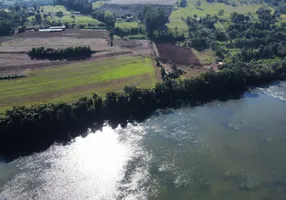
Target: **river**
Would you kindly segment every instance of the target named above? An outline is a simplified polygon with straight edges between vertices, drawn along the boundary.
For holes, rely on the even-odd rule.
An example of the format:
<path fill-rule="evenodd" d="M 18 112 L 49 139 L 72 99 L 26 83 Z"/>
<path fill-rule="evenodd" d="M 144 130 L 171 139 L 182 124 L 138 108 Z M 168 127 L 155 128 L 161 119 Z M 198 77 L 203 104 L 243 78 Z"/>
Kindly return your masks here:
<path fill-rule="evenodd" d="M 84 138 L 78 137 L 69 144 L 64 146 L 56 144 L 44 152 L 20 158 L 10 163 L 0 163 L 0 200 L 81 200 L 85 199 L 96 200 L 186 200 L 278 200 L 286 200 L 286 83 L 282 82 L 265 88 L 259 88 L 250 93 L 245 93 L 244 97 L 238 100 L 230 100 L 226 102 L 213 102 L 203 106 L 159 112 L 144 122 L 136 124 L 130 124 L 125 128 L 112 129 L 107 125 L 100 131 L 90 133 Z"/>

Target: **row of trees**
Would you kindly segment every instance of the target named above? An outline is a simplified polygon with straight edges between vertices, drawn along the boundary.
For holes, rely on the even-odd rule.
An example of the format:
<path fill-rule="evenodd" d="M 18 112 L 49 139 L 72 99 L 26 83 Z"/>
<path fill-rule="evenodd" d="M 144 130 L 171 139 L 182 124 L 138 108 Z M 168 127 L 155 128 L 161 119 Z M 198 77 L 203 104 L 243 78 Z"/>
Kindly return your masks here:
<path fill-rule="evenodd" d="M 45 47 L 36 48 L 32 48 L 32 49 L 28 54 L 31 59 L 37 59 L 41 60 L 45 59 L 52 60 L 77 60 L 90 58 L 93 53 L 94 53 L 89 46 L 80 46 L 78 47 L 70 47 L 62 49 L 45 48 Z"/>
<path fill-rule="evenodd" d="M 279 79 L 284 79 L 286 75 L 286 60 L 278 60 L 274 63 L 270 66 L 259 62 L 249 65 L 236 59 L 219 72 L 210 71 L 196 78 L 187 80 L 177 81 L 168 79 L 161 83 L 157 83 L 154 89 L 141 89 L 133 87 L 125 87 L 124 93 L 108 92 L 104 99 L 95 94 L 90 98 L 82 98 L 72 104 L 43 104 L 30 107 L 15 107 L 11 110 L 7 111 L 4 116 L 0 118 L 0 152 L 9 154 L 10 153 L 20 154 L 26 151 L 33 151 L 36 145 L 41 146 L 42 142 L 48 145 L 52 143 L 56 140 L 69 138 L 71 133 L 79 135 L 72 130 L 77 130 L 95 123 L 100 125 L 104 120 L 117 121 L 121 121 L 143 119 L 155 110 L 159 108 L 174 107 L 187 104 L 196 105 L 216 99 L 224 99 L 230 96 L 236 96 L 242 94 L 247 88 L 247 87 Z"/>
<path fill-rule="evenodd" d="M 9 80 L 13 79 L 22 78 L 26 76 L 24 75 L 20 75 L 22 74 L 18 75 L 20 74 L 8 74 L 10 75 L 0 76 L 0 80 Z"/>

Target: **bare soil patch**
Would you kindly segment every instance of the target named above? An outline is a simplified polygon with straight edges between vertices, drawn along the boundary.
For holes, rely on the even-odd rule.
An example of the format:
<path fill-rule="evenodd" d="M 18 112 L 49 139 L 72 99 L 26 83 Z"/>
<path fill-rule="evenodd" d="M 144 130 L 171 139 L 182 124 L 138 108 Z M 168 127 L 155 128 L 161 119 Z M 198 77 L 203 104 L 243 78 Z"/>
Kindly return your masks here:
<path fill-rule="evenodd" d="M 151 42 L 152 41 L 146 40 L 128 40 L 118 39 L 114 39 L 113 43 L 114 45 L 115 46 L 120 48 L 125 49 L 131 50 L 137 53 L 145 55 L 149 54 L 153 54 L 153 48 Z"/>
<path fill-rule="evenodd" d="M 26 37 L 30 38 L 37 37 L 35 38 L 41 37 L 45 37 L 43 38 L 50 37 L 66 37 L 85 38 L 107 38 L 109 37 L 108 33 L 109 34 L 107 30 L 103 29 L 66 29 L 65 31 L 61 32 L 36 32 L 34 31 L 17 34 L 16 33 L 15 37 L 22 37 L 26 38 Z"/>
<path fill-rule="evenodd" d="M 167 63 L 170 61 L 171 61 L 179 65 L 190 66 L 201 66 L 201 64 L 196 56 L 192 51 L 191 49 L 187 48 L 179 47 L 175 45 L 171 44 L 163 43 L 165 44 L 156 44 L 160 58 L 163 63 Z"/>
<path fill-rule="evenodd" d="M 11 74 L 18 74 L 23 73 L 24 70 L 46 67 L 50 67 L 77 62 L 86 62 L 84 61 L 60 61 L 38 60 L 31 60 L 26 53 L 34 47 L 59 48 L 64 48 L 72 46 L 90 46 L 92 50 L 103 50 L 103 52 L 94 54 L 89 60 L 102 59 L 124 55 L 150 55 L 153 53 L 150 41 L 146 40 L 129 40 L 115 39 L 112 47 L 108 44 L 108 39 L 102 38 L 98 38 L 96 34 L 103 32 L 102 30 L 79 30 L 74 29 L 70 30 L 66 30 L 65 33 L 46 33 L 49 37 L 44 37 L 43 33 L 33 32 L 20 34 L 15 36 L 2 39 L 0 46 L 0 74 L 4 75 Z M 31 33 L 34 36 L 30 36 Z"/>
<path fill-rule="evenodd" d="M 31 60 L 27 55 L 23 54 L 16 57 L 12 54 L 5 54 L 4 58 L 2 53 L 1 55 L 0 53 L 0 75 L 17 74 L 22 74 L 27 70 L 39 68 L 50 67 L 55 67 L 67 64 L 69 64 L 77 62 L 91 62 L 97 59 L 105 59 L 118 56 L 126 55 L 135 54 L 133 51 L 123 50 L 119 51 L 113 51 L 101 52 L 93 55 L 90 59 L 86 60 L 74 61 L 60 61 L 38 60 Z"/>
<path fill-rule="evenodd" d="M 2 42 L 0 48 L 0 52 L 3 53 L 8 52 L 13 54 L 17 52 L 20 53 L 24 53 L 29 51 L 34 47 L 41 47 L 43 46 L 47 48 L 64 48 L 72 46 L 89 46 L 94 50 L 108 50 L 113 48 L 108 45 L 108 44 L 106 39 L 102 38 L 85 38 L 63 37 L 50 37 L 44 38 L 38 37 L 32 38 L 26 37 L 14 37 L 16 38 L 6 41 Z"/>

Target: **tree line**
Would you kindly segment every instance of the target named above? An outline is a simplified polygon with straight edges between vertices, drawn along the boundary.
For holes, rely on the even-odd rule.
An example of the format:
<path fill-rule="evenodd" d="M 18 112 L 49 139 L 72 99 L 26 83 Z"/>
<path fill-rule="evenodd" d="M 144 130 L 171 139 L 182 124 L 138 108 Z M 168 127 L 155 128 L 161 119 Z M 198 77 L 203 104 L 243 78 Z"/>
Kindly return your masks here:
<path fill-rule="evenodd" d="M 88 46 L 80 46 L 78 47 L 70 47 L 62 49 L 45 48 L 45 47 L 34 48 L 33 47 L 31 51 L 29 51 L 28 55 L 33 61 L 34 59 L 41 60 L 47 59 L 50 60 L 75 60 L 86 59 L 90 58 L 93 53 L 96 53 Z"/>
<path fill-rule="evenodd" d="M 210 71 L 196 78 L 177 81 L 168 79 L 161 83 L 157 83 L 154 89 L 142 89 L 134 87 L 125 87 L 123 93 L 112 92 L 108 92 L 104 99 L 95 94 L 90 98 L 82 98 L 71 104 L 64 103 L 56 104 L 40 104 L 29 107 L 21 106 L 7 111 L 0 119 L 0 152 L 6 154 L 11 154 L 18 155 L 34 151 L 36 147 L 40 148 L 44 145 L 48 146 L 54 142 L 63 139 L 67 140 L 71 137 L 77 136 L 81 133 L 74 131 L 94 125 L 100 125 L 106 120 L 113 122 L 122 122 L 143 119 L 152 113 L 155 109 L 163 109 L 169 107 L 178 107 L 184 105 L 198 105 L 216 99 L 226 99 L 230 97 L 239 97 L 250 86 L 254 86 L 276 80 L 285 79 L 286 73 L 286 60 L 279 59 L 272 63 L 258 62 L 249 64 L 236 60 L 221 69 L 219 72 Z"/>
<path fill-rule="evenodd" d="M 8 74 L 10 75 L 0 76 L 0 80 L 8 80 L 21 78 L 25 77 L 25 75 L 19 74 Z"/>

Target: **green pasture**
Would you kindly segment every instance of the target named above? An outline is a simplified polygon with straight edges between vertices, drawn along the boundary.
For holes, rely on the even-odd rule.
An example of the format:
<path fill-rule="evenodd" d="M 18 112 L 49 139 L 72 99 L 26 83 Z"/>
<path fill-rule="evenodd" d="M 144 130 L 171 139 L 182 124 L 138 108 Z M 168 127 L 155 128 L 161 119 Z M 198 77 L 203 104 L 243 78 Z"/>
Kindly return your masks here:
<path fill-rule="evenodd" d="M 40 7 L 42 11 L 42 8 L 44 13 L 50 13 L 48 12 L 55 13 L 59 11 L 61 11 L 65 14 L 63 15 L 70 14 L 72 13 L 70 11 L 66 11 L 68 10 L 63 6 L 61 5 L 58 5 L 54 6 L 42 6 Z"/>
<path fill-rule="evenodd" d="M 192 17 L 196 14 L 199 18 L 200 17 L 206 16 L 207 14 L 212 15 L 217 15 L 218 17 L 226 19 L 229 18 L 231 13 L 235 12 L 239 13 L 246 14 L 250 13 L 255 14 L 258 8 L 264 5 L 260 4 L 252 4 L 244 5 L 246 4 L 238 5 L 236 7 L 229 5 L 224 4 L 226 3 L 208 3 L 204 1 L 200 1 L 202 2 L 200 6 L 196 6 L 197 0 L 188 0 L 188 2 L 187 7 L 184 8 L 176 7 L 169 17 L 170 21 L 167 25 L 173 33 L 176 27 L 177 27 L 179 33 L 187 34 L 188 28 L 184 21 L 183 22 L 183 18 Z M 222 9 L 224 10 L 224 14 L 222 16 L 218 16 L 218 12 Z M 223 27 L 218 24 L 219 29 Z"/>
<path fill-rule="evenodd" d="M 42 69 L 35 69 L 30 72 L 28 77 L 11 80 L 4 80 L 0 81 L 0 111 L 2 112 L 10 108 L 15 105 L 28 105 L 40 103 L 71 102 L 84 96 L 89 96 L 95 93 L 104 96 L 105 93 L 112 90 L 115 91 L 120 91 L 127 85 L 135 85 L 139 87 L 149 88 L 154 86 L 157 81 L 156 76 L 155 69 L 152 64 L 152 60 L 148 57 L 133 57 L 129 56 L 97 61 L 76 63 L 62 66 Z"/>
<path fill-rule="evenodd" d="M 74 20 L 71 16 L 64 16 L 61 18 L 55 16 L 55 20 L 60 21 L 63 23 L 73 23 L 77 25 L 83 24 L 82 25 L 90 24 L 97 25 L 101 23 L 101 22 L 96 19 L 93 19 L 93 18 L 89 16 L 75 15 L 74 14 L 75 18 Z"/>
<path fill-rule="evenodd" d="M 211 49 L 207 49 L 201 52 L 199 52 L 194 49 L 192 49 L 193 52 L 197 57 L 202 65 L 207 65 L 215 62 L 216 61 L 215 56 L 215 54 L 213 50 Z"/>
<path fill-rule="evenodd" d="M 181 19 L 170 19 L 169 24 L 168 22 L 167 26 L 171 32 L 175 34 L 177 32 L 179 34 L 184 34 L 186 37 L 188 34 L 188 27 L 186 23 Z"/>
<path fill-rule="evenodd" d="M 120 21 L 116 21 L 115 26 L 116 27 L 123 29 L 127 29 L 136 28 L 140 27 L 140 24 L 137 22 L 130 22 Z"/>
<path fill-rule="evenodd" d="M 92 5 L 93 9 L 99 8 L 107 2 L 105 1 L 95 1 L 97 2 L 93 2 Z"/>
<path fill-rule="evenodd" d="M 204 1 L 203 0 L 200 7 L 199 5 L 199 7 L 195 5 L 197 1 L 193 0 L 188 0 L 188 4 L 187 7 L 183 8 L 175 8 L 175 9 L 171 14 L 170 18 L 172 19 L 176 19 L 185 18 L 189 16 L 192 17 L 195 15 L 199 16 L 198 17 L 202 16 L 206 16 L 207 14 L 212 15 L 218 15 L 219 12 L 222 8 L 224 11 L 224 15 L 218 17 L 224 18 L 227 18 L 231 15 L 229 14 L 235 12 L 244 14 L 251 13 L 256 13 L 257 9 L 263 5 L 256 4 L 240 5 L 239 5 L 235 7 L 233 6 L 227 5 L 224 3 L 208 3 Z"/>

